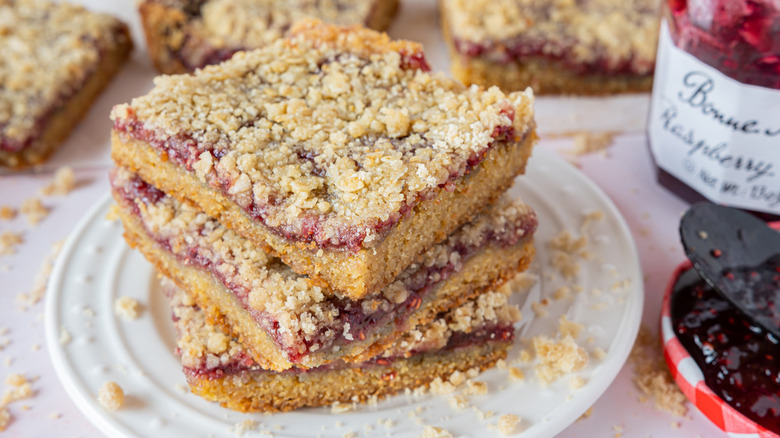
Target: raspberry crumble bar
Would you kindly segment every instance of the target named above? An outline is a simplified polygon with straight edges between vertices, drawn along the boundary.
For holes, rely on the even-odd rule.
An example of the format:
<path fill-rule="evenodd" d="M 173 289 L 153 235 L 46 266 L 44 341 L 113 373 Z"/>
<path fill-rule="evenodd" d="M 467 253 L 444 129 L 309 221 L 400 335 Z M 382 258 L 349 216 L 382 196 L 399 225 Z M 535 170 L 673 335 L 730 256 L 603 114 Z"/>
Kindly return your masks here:
<path fill-rule="evenodd" d="M 163 279 L 163 283 L 171 303 L 173 319 L 178 333 L 177 352 L 180 356 L 186 378 L 193 393 L 228 408 L 244 412 L 261 411 L 287 411 L 307 406 L 323 406 L 339 403 L 364 402 L 425 385 L 437 378 L 456 381 L 451 375 L 455 372 L 464 372 L 492 367 L 498 359 L 505 358 L 514 336 L 514 324 L 520 317 L 518 309 L 508 303 L 509 288 L 505 287 L 487 292 L 453 310 L 439 315 L 427 325 L 420 326 L 403 335 L 392 348 L 362 363 L 339 362 L 308 370 L 293 369 L 282 372 L 267 371 L 254 361 L 240 341 L 208 322 L 208 317 L 189 295 Z"/>
<path fill-rule="evenodd" d="M 79 6 L 36 0 L 2 0 L 0 4 L 0 52 L 3 58 L 0 64 L 0 154 L 0 165 L 17 168 L 38 164 L 44 161 L 65 138 L 90 107 L 92 102 L 117 71 L 130 52 L 132 45 L 127 26 L 113 17 L 90 12 Z"/>
<path fill-rule="evenodd" d="M 232 329 L 255 361 L 265 368 L 280 371 L 293 367 L 312 368 L 338 360 L 358 362 L 368 359 L 392 345 L 403 334 L 418 325 L 430 322 L 437 314 L 460 305 L 466 300 L 502 283 L 527 267 L 534 253 L 532 237 L 537 224 L 534 212 L 523 203 L 505 196 L 444 240 L 428 249 L 387 287 L 356 302 L 312 285 L 306 277 L 295 274 L 284 264 L 260 250 L 253 244 L 187 203 L 182 203 L 151 186 L 130 171 L 120 168 L 112 173 L 112 189 L 119 206 L 119 215 L 125 227 L 125 238 L 164 274 L 188 292 L 203 310 Z"/>
<path fill-rule="evenodd" d="M 230 58 L 238 51 L 259 48 L 284 36 L 294 22 L 304 18 L 317 18 L 329 23 L 341 25 L 361 25 L 381 31 L 388 27 L 398 8 L 398 0 L 154 0 L 144 0 L 138 6 L 153 63 L 160 72 L 168 74 L 191 72 L 206 65 L 215 64 Z"/>
<path fill-rule="evenodd" d="M 113 108 L 112 156 L 118 165 L 139 173 L 143 179 L 168 194 L 191 203 L 226 226 L 258 244 L 300 274 L 353 300 L 382 290 L 429 246 L 443 239 L 509 187 L 516 176 L 524 171 L 535 140 L 531 90 L 506 94 L 494 88 L 466 87 L 440 74 L 431 74 L 420 45 L 405 41 L 390 41 L 386 35 L 359 27 L 342 28 L 311 20 L 299 23 L 288 38 L 251 52 L 241 52 L 219 66 L 209 66 L 191 75 L 160 76 L 150 94 Z"/>
<path fill-rule="evenodd" d="M 659 2 L 651 0 L 440 0 L 443 27 L 452 58 L 451 68 L 454 76 L 468 84 L 497 85 L 506 90 L 516 90 L 531 86 L 537 94 L 572 94 L 595 95 L 614 93 L 649 91 L 651 87 L 659 22 Z"/>

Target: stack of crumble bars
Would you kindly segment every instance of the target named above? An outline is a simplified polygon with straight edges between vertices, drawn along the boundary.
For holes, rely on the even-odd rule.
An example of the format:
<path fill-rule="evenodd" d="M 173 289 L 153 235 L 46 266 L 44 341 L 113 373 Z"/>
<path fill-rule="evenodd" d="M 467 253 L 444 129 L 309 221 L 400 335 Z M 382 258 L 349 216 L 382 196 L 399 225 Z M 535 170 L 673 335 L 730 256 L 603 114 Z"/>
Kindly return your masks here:
<path fill-rule="evenodd" d="M 497 88 L 468 87 L 430 71 L 420 46 L 359 27 L 339 27 L 308 19 L 295 25 L 287 38 L 188 75 L 158 77 L 151 93 L 113 109 L 112 155 L 117 165 L 110 179 L 127 240 L 177 286 L 169 288 L 184 370 L 193 393 L 240 411 L 276 411 L 382 397 L 460 371 L 489 368 L 508 351 L 519 312 L 507 302 L 511 291 L 502 285 L 528 266 L 534 254 L 535 213 L 520 201 L 503 194 L 524 170 L 535 139 L 531 92 L 504 93 Z"/>

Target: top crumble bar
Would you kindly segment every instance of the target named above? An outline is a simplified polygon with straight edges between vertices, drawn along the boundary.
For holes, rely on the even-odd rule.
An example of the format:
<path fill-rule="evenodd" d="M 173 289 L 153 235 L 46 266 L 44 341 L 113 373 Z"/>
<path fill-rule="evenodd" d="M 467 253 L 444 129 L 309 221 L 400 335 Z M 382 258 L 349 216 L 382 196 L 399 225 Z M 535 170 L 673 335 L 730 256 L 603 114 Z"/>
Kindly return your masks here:
<path fill-rule="evenodd" d="M 138 6 L 151 57 L 157 69 L 163 73 L 184 73 L 229 59 L 237 51 L 259 48 L 284 36 L 296 21 L 306 18 L 316 18 L 332 24 L 343 25 L 362 25 L 380 31 L 388 27 L 398 8 L 398 0 L 154 0 L 143 0 Z"/>
<path fill-rule="evenodd" d="M 535 138 L 531 91 L 506 94 L 496 88 L 467 87 L 429 69 L 420 45 L 406 41 L 391 41 L 386 35 L 360 27 L 342 28 L 307 19 L 294 27 L 290 37 L 255 51 L 238 53 L 232 60 L 186 75 L 158 77 L 151 93 L 113 109 L 113 155 L 118 164 L 130 168 L 164 191 L 195 204 L 241 234 L 260 243 L 295 269 L 356 299 L 385 286 L 428 247 L 464 223 L 511 185 L 515 176 L 523 172 Z"/>

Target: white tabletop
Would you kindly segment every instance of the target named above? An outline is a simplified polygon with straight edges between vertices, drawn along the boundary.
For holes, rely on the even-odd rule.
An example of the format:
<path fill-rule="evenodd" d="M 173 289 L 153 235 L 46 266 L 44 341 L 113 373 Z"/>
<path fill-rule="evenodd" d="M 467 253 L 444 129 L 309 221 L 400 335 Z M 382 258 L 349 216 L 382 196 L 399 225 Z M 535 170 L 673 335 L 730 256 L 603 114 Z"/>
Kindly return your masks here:
<path fill-rule="evenodd" d="M 27 198 L 40 197 L 51 213 L 39 224 L 32 227 L 22 215 L 11 221 L 0 220 L 0 234 L 7 231 L 22 232 L 24 241 L 13 255 L 0 257 L 0 327 L 9 329 L 0 338 L 0 379 L 17 372 L 33 380 L 34 397 L 10 404 L 8 408 L 13 418 L 4 435 L 18 437 L 50 436 L 53 430 L 60 437 L 97 437 L 102 435 L 76 408 L 57 379 L 45 346 L 42 301 L 23 311 L 17 303 L 17 294 L 31 292 L 35 276 L 54 243 L 64 240 L 83 214 L 108 191 L 107 172 L 110 167 L 108 156 L 109 128 L 108 111 L 112 105 L 126 101 L 150 88 L 155 74 L 147 57 L 133 1 L 82 1 L 92 9 L 110 11 L 132 24 L 136 46 L 132 59 L 49 163 L 36 172 L 14 173 L 0 170 L 0 206 L 19 207 Z M 642 130 L 648 102 L 646 95 L 606 99 L 538 99 L 538 119 L 542 140 L 538 146 L 566 155 L 565 150 L 572 148 L 572 139 L 553 134 L 587 129 L 621 131 L 608 151 L 576 158 L 583 172 L 596 182 L 615 202 L 627 221 L 635 238 L 645 276 L 645 302 L 643 323 L 657 334 L 663 290 L 675 266 L 684 259 L 677 232 L 678 219 L 687 205 L 656 183 L 653 166 Z M 686 417 L 678 418 L 655 408 L 651 402 L 640 402 L 641 394 L 634 384 L 632 365 L 626 365 L 606 392 L 594 406 L 591 416 L 574 423 L 560 435 L 566 437 L 665 437 L 722 436 L 721 432 L 691 406 Z M 421 40 L 425 45 L 434 69 L 446 70 L 447 59 L 438 29 L 435 1 L 417 2 L 405 1 L 401 15 L 390 32 L 392 36 Z M 77 188 L 67 196 L 41 197 L 38 192 L 51 178 L 55 169 L 68 164 L 76 170 Z"/>

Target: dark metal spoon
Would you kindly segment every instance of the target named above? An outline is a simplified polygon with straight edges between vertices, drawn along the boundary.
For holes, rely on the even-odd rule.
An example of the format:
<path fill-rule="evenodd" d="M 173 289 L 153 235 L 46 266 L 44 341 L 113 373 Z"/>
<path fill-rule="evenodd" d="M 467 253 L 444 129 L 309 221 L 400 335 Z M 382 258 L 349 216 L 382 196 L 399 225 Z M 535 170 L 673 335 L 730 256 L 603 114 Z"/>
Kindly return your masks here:
<path fill-rule="evenodd" d="M 709 203 L 699 203 L 692 206 L 683 216 L 680 223 L 680 235 L 686 254 L 700 275 L 714 289 L 756 323 L 774 335 L 780 338 L 780 259 L 780 233 L 772 229 L 759 219 L 742 211 Z"/>

